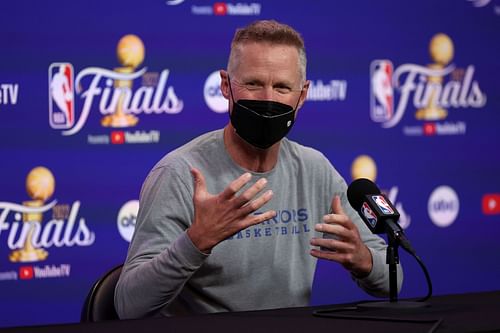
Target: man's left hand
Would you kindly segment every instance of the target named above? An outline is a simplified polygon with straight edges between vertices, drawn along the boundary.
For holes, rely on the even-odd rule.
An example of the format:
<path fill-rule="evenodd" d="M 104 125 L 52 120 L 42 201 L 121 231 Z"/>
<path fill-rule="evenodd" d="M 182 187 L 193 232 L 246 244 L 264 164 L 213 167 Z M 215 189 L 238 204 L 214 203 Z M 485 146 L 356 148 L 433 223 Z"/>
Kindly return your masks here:
<path fill-rule="evenodd" d="M 310 253 L 312 256 L 337 262 L 356 276 L 360 278 L 365 277 L 371 272 L 373 263 L 371 253 L 366 245 L 362 241 L 357 227 L 346 214 L 341 205 L 339 196 L 335 196 L 331 203 L 332 213 L 328 214 L 323 217 L 323 223 L 316 224 L 315 230 L 322 233 L 331 235 L 333 238 L 312 238 L 310 244 L 314 246 L 319 246 L 321 249 L 312 249 Z"/>

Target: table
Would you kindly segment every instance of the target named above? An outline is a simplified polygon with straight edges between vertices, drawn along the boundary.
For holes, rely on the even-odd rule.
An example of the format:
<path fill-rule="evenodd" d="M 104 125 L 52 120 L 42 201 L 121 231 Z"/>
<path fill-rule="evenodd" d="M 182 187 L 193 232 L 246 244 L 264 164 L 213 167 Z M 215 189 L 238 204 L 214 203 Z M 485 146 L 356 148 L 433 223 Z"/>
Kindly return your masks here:
<path fill-rule="evenodd" d="M 353 304 L 312 307 L 291 308 L 257 311 L 195 315 L 167 318 L 156 318 L 88 323 L 23 327 L 1 329 L 0 332 L 31 332 L 35 333 L 52 332 L 66 332 L 70 333 L 83 332 L 189 332 L 234 332 L 239 333 L 252 332 L 285 332 L 289 333 L 298 332 L 355 332 L 372 333 L 381 332 L 385 333 L 396 332 L 410 333 L 415 332 L 429 332 L 437 321 L 442 320 L 435 331 L 440 333 L 449 332 L 485 332 L 500 331 L 500 291 L 448 295 L 432 297 L 428 302 L 428 307 L 408 310 L 376 309 L 336 312 L 348 316 L 364 316 L 390 318 L 398 320 L 408 320 L 408 322 L 392 322 L 385 320 L 373 320 L 328 318 L 316 316 L 312 313 L 328 309 L 339 309 Z"/>

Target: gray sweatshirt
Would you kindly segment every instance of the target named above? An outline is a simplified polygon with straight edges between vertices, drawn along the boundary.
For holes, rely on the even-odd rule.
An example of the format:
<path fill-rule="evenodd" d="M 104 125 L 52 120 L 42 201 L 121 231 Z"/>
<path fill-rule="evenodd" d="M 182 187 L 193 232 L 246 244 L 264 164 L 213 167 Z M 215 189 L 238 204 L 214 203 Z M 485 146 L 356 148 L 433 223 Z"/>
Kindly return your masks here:
<path fill-rule="evenodd" d="M 310 256 L 310 238 L 320 236 L 314 229 L 314 224 L 322 222 L 322 217 L 329 212 L 334 195 L 340 195 L 343 208 L 357 226 L 364 242 L 370 249 L 373 259 L 373 269 L 367 277 L 355 281 L 371 295 L 386 295 L 389 288 L 385 241 L 372 234 L 346 200 L 346 183 L 325 157 L 317 151 L 286 139 L 282 140 L 277 164 L 272 171 L 261 173 L 252 172 L 252 184 L 262 176 L 269 180 L 266 189 L 273 189 L 273 199 L 255 214 L 272 209 L 278 213 L 276 217 L 242 231 L 218 244 L 209 255 L 202 253 L 193 245 L 186 232 L 193 219 L 193 181 L 190 172 L 190 166 L 198 168 L 205 177 L 208 191 L 214 195 L 223 191 L 229 183 L 247 171 L 236 164 L 225 150 L 222 129 L 203 135 L 166 155 L 150 172 L 143 185 L 140 197 L 140 206 L 134 235 L 129 248 L 127 258 L 115 292 L 115 305 L 120 318 L 135 318 L 149 316 L 265 309 L 308 305 L 317 258 Z M 402 273 L 399 269 L 399 285 L 402 280 Z"/>

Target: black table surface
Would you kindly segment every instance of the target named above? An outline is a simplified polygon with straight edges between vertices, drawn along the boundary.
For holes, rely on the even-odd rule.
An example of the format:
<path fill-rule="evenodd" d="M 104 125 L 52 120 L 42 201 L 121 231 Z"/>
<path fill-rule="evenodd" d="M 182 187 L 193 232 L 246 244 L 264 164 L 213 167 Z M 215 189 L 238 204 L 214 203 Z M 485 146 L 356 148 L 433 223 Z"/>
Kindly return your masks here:
<path fill-rule="evenodd" d="M 500 332 L 500 291 L 459 294 L 432 297 L 428 302 L 428 307 L 413 309 L 364 309 L 337 311 L 354 304 L 349 304 L 315 307 L 288 308 L 271 310 L 209 314 L 166 318 L 155 318 L 132 320 L 109 321 L 105 322 L 4 328 L 0 332 L 142 332 L 235 332 L 239 333 L 250 332 L 367 332 L 371 333 L 380 332 L 386 333 L 395 332 L 430 332 L 439 320 L 434 332 Z M 343 316 L 343 318 L 320 317 L 313 314 L 326 309 L 336 309 L 331 314 Z"/>

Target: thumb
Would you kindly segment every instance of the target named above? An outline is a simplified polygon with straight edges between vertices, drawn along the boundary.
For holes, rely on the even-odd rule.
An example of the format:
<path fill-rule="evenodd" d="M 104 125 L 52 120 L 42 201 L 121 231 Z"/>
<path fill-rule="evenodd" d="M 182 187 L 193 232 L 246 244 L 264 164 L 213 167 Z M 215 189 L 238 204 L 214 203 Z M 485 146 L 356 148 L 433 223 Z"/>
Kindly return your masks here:
<path fill-rule="evenodd" d="M 206 184 L 205 179 L 202 173 L 197 169 L 193 167 L 190 170 L 193 177 L 194 187 L 194 195 L 195 197 L 200 195 L 206 192 Z"/>
<path fill-rule="evenodd" d="M 332 201 L 331 209 L 334 214 L 346 215 L 342 207 L 340 197 L 337 195 L 335 195 Z"/>

